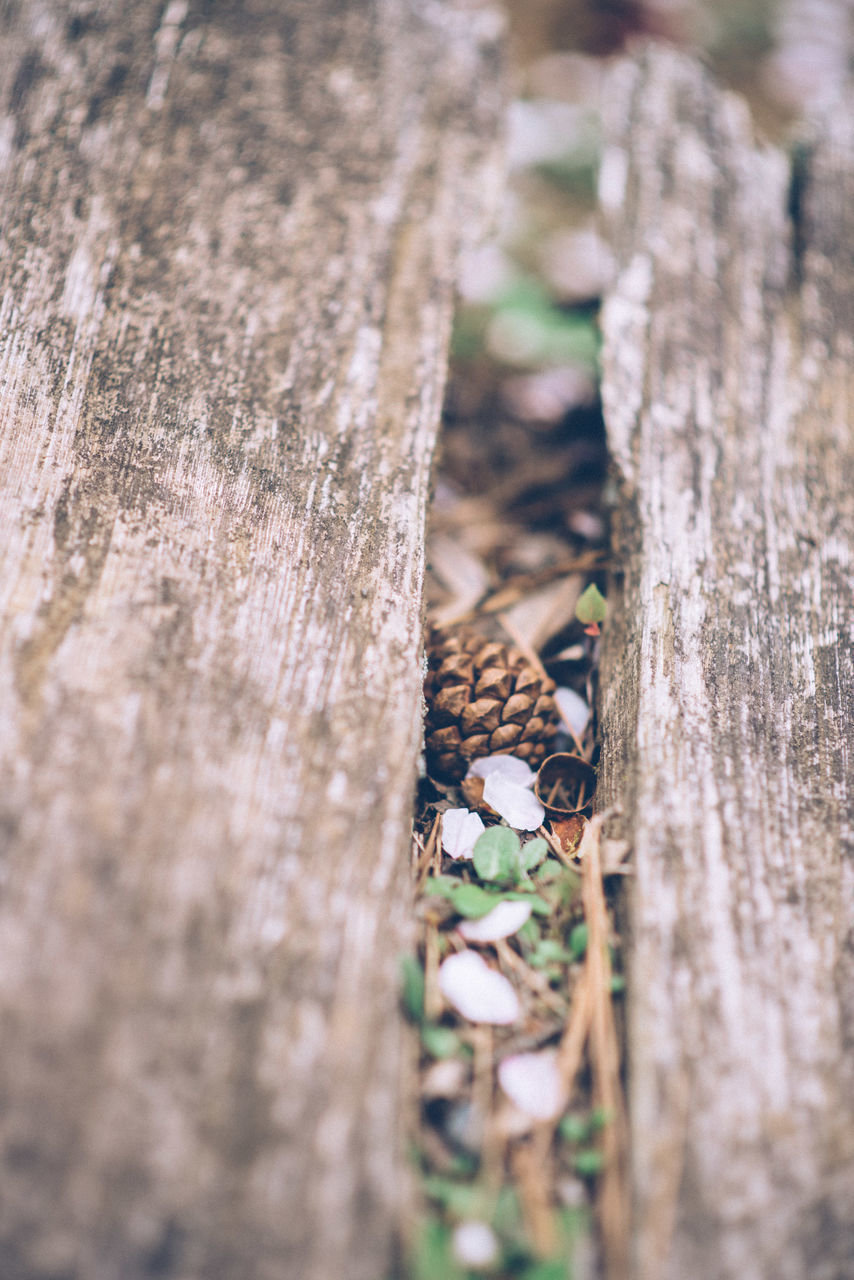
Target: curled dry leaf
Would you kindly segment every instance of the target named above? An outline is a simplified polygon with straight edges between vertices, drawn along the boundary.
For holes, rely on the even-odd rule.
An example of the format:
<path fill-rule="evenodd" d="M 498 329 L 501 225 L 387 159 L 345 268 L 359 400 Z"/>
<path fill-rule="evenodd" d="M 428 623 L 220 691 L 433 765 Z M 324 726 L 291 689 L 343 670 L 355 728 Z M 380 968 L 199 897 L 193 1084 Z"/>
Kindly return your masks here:
<path fill-rule="evenodd" d="M 590 808 L 596 788 L 597 777 L 595 768 L 584 757 L 570 753 L 557 753 L 547 758 L 540 767 L 534 789 L 535 794 L 549 811 L 551 817 L 566 817 L 574 813 L 581 813 Z"/>
<path fill-rule="evenodd" d="M 520 1017 L 521 1007 L 514 988 L 503 975 L 490 968 L 479 954 L 469 949 L 447 957 L 439 968 L 438 982 L 441 993 L 457 1012 L 472 1022 L 499 1025 L 508 1025 Z"/>
<path fill-rule="evenodd" d="M 577 849 L 581 838 L 586 820 L 580 814 L 576 813 L 566 818 L 552 820 L 551 825 L 552 835 L 557 838 L 564 853 L 569 855 L 574 853 Z"/>
<path fill-rule="evenodd" d="M 535 830 L 542 825 L 545 817 L 545 811 L 543 806 L 526 786 L 522 786 L 512 781 L 502 773 L 496 771 L 487 777 L 484 784 L 484 802 L 492 808 L 513 828 L 523 831 Z"/>
<path fill-rule="evenodd" d="M 442 848 L 452 859 L 471 859 L 474 846 L 478 839 L 485 829 L 484 824 L 478 815 L 465 808 L 447 809 L 442 816 Z"/>
<path fill-rule="evenodd" d="M 547 1049 L 537 1052 L 516 1054 L 502 1060 L 498 1068 L 498 1077 L 502 1090 L 517 1108 L 533 1119 L 543 1121 L 556 1119 L 566 1107 L 567 1094 L 558 1065 L 558 1055 L 555 1050 Z"/>
<path fill-rule="evenodd" d="M 463 921 L 458 927 L 461 934 L 469 942 L 489 942 L 498 941 L 513 935 L 524 925 L 531 916 L 532 904 L 521 901 L 500 901 L 492 910 L 478 919 Z"/>
<path fill-rule="evenodd" d="M 484 808 L 483 803 L 483 795 L 484 781 L 482 778 L 474 776 L 467 776 L 460 784 L 460 789 L 465 800 L 468 806 L 473 809 L 479 809 Z"/>

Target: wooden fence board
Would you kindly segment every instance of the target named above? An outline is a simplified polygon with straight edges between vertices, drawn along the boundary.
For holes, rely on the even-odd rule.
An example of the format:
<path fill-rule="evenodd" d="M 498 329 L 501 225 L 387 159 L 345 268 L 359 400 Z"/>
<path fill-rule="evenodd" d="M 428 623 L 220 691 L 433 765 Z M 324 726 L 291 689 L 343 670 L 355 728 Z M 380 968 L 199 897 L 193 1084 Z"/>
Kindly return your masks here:
<path fill-rule="evenodd" d="M 28 0 L 3 10 L 0 77 L 0 751 L 0 1272 L 5 1280 L 132 1280 L 147 1276 L 240 1280 L 380 1280 L 401 1190 L 395 966 L 407 924 L 407 835 L 420 731 L 420 605 L 424 510 L 444 377 L 456 257 L 463 237 L 477 234 L 496 185 L 495 140 L 499 103 L 494 16 L 442 3 L 248 0 L 240 4 Z"/>
<path fill-rule="evenodd" d="M 630 946 L 629 1060 L 636 1229 L 634 1275 L 643 1279 L 848 1280 L 854 1275 L 854 649 L 854 362 L 854 103 L 843 99 L 818 123 L 793 175 L 782 151 L 755 148 L 743 107 L 716 89 L 701 67 L 673 52 L 651 49 L 616 73 L 601 186 L 619 250 L 619 278 L 604 311 L 606 420 L 621 498 L 617 514 L 618 576 L 603 668 L 603 796 L 621 804 L 636 863 Z"/>

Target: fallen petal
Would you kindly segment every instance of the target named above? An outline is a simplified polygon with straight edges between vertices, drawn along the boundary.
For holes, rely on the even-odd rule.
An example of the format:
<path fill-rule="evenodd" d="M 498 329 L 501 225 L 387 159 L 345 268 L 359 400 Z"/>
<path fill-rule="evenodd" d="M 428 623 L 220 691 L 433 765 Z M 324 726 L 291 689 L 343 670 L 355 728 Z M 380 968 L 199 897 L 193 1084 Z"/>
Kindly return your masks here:
<path fill-rule="evenodd" d="M 556 689 L 553 695 L 562 719 L 569 730 L 579 740 L 584 732 L 590 719 L 591 711 L 585 700 L 576 692 L 569 688 L 561 687 Z"/>
<path fill-rule="evenodd" d="M 484 757 L 473 762 L 468 770 L 467 777 L 477 777 L 485 779 L 497 773 L 522 787 L 532 787 L 536 776 L 526 762 L 514 756 L 502 754 Z"/>
<path fill-rule="evenodd" d="M 503 1059 L 498 1068 L 498 1079 L 503 1091 L 517 1108 L 536 1120 L 549 1120 L 557 1118 L 566 1106 L 567 1094 L 558 1069 L 558 1057 L 555 1049 L 514 1055 Z"/>
<path fill-rule="evenodd" d="M 514 829 L 528 831 L 535 830 L 542 825 L 545 817 L 545 809 L 527 787 L 519 785 L 500 773 L 492 773 L 486 778 L 484 786 L 484 802 L 496 811 Z"/>
<path fill-rule="evenodd" d="M 421 1093 L 423 1098 L 451 1098 L 459 1096 L 463 1091 L 466 1080 L 466 1066 L 460 1058 L 448 1058 L 433 1063 L 423 1074 L 421 1082 Z"/>
<path fill-rule="evenodd" d="M 442 848 L 452 859 L 471 859 L 474 846 L 485 827 L 480 817 L 465 807 L 446 810 L 442 816 Z"/>
<path fill-rule="evenodd" d="M 448 957 L 439 968 L 438 983 L 440 991 L 457 1012 L 470 1021 L 498 1025 L 508 1025 L 519 1017 L 521 1009 L 517 995 L 509 981 L 501 974 L 490 968 L 479 954 L 469 949 Z"/>
<path fill-rule="evenodd" d="M 515 934 L 530 917 L 532 909 L 531 904 L 523 901 L 500 901 L 492 910 L 478 919 L 463 921 L 458 927 L 460 932 L 468 942 L 491 942 L 500 940 Z"/>
<path fill-rule="evenodd" d="M 452 1245 L 454 1257 L 459 1265 L 472 1269 L 482 1269 L 490 1266 L 496 1261 L 499 1251 L 499 1243 L 495 1233 L 489 1225 L 483 1222 L 471 1220 L 459 1224 L 453 1232 Z"/>

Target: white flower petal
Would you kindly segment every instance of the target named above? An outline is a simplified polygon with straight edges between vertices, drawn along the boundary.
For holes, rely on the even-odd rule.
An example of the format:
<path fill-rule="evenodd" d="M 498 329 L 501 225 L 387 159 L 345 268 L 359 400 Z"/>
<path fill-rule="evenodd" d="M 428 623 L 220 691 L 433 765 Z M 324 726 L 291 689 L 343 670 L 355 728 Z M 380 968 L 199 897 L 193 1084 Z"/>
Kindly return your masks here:
<path fill-rule="evenodd" d="M 483 1222 L 471 1220 L 459 1224 L 454 1230 L 452 1240 L 453 1255 L 459 1265 L 471 1269 L 481 1269 L 491 1266 L 497 1259 L 499 1251 L 499 1243 L 495 1233 L 489 1225 Z"/>
<path fill-rule="evenodd" d="M 503 1059 L 498 1066 L 498 1080 L 504 1092 L 517 1108 L 536 1120 L 551 1120 L 560 1115 L 566 1106 L 567 1094 L 558 1069 L 558 1058 L 556 1050 L 543 1051 L 513 1055 Z"/>
<path fill-rule="evenodd" d="M 582 697 L 571 688 L 561 687 L 556 689 L 553 695 L 562 719 L 573 735 L 580 739 L 586 728 L 591 714 L 590 708 Z"/>
<path fill-rule="evenodd" d="M 476 842 L 485 829 L 484 824 L 479 816 L 466 808 L 459 808 L 446 810 L 442 816 L 442 848 L 453 859 L 470 859 Z"/>
<path fill-rule="evenodd" d="M 531 904 L 523 901 L 508 900 L 499 902 L 493 909 L 479 919 L 463 921 L 458 927 L 460 932 L 468 942 L 490 942 L 500 940 L 515 934 L 530 917 L 532 909 Z"/>
<path fill-rule="evenodd" d="M 535 830 L 542 825 L 546 811 L 530 790 L 510 780 L 501 773 L 492 773 L 486 779 L 484 784 L 483 801 L 495 810 L 510 826 L 518 830 L 529 831 Z"/>
<path fill-rule="evenodd" d="M 502 975 L 489 967 L 479 954 L 469 949 L 448 957 L 439 968 L 438 982 L 441 993 L 462 1016 L 473 1022 L 490 1023 L 496 1025 L 508 1025 L 519 1017 L 521 1010 L 518 998 L 510 982 Z"/>
<path fill-rule="evenodd" d="M 511 755 L 502 754 L 484 757 L 474 761 L 468 770 L 467 777 L 477 777 L 485 779 L 494 774 L 500 774 L 522 787 L 533 787 L 536 775 L 525 761 Z"/>

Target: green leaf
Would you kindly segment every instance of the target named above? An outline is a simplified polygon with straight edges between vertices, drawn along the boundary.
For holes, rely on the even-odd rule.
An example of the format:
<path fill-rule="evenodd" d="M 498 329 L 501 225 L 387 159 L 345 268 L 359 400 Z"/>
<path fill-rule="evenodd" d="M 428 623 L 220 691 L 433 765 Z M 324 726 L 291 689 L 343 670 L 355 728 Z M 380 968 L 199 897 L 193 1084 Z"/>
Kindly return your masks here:
<path fill-rule="evenodd" d="M 575 957 L 579 959 L 585 954 L 588 942 L 588 929 L 586 923 L 580 923 L 572 929 L 568 941 L 569 947 Z"/>
<path fill-rule="evenodd" d="M 526 944 L 534 946 L 538 943 L 540 932 L 538 925 L 533 919 L 529 919 L 517 932 L 517 938 Z"/>
<path fill-rule="evenodd" d="M 626 989 L 626 980 L 624 976 L 619 974 L 613 974 L 610 980 L 610 990 L 612 994 L 620 994 Z"/>
<path fill-rule="evenodd" d="M 560 1120 L 558 1128 L 561 1137 L 566 1141 L 576 1145 L 586 1141 L 589 1137 L 591 1129 L 589 1117 L 576 1114 L 570 1112 Z"/>
<path fill-rule="evenodd" d="M 501 826 L 495 826 L 486 830 L 479 838 L 474 846 L 473 859 L 475 869 L 481 878 L 488 881 L 516 880 L 519 863 L 520 842 L 515 832 L 509 828 Z"/>
<path fill-rule="evenodd" d="M 428 1175 L 423 1180 L 422 1187 L 425 1195 L 444 1206 L 453 1216 L 461 1219 L 484 1216 L 489 1197 L 482 1185 L 461 1182 L 439 1175 Z"/>
<path fill-rule="evenodd" d="M 530 870 L 541 864 L 549 852 L 549 847 L 546 841 L 541 836 L 528 841 L 521 847 L 520 864 L 524 871 Z"/>
<path fill-rule="evenodd" d="M 443 1059 L 452 1057 L 460 1050 L 460 1041 L 458 1036 L 451 1028 L 431 1023 L 422 1025 L 421 1038 L 425 1050 L 432 1058 Z"/>
<path fill-rule="evenodd" d="M 422 891 L 425 896 L 437 896 L 450 897 L 452 892 L 462 883 L 458 877 L 445 875 L 427 877 Z"/>
<path fill-rule="evenodd" d="M 476 919 L 486 915 L 496 904 L 501 899 L 476 885 L 462 883 L 449 894 L 450 898 L 455 910 L 461 915 L 467 918 Z"/>
<path fill-rule="evenodd" d="M 453 1257 L 450 1231 L 435 1219 L 429 1219 L 423 1226 L 419 1234 L 412 1256 L 412 1270 L 413 1280 L 464 1280 L 464 1274 Z"/>
<path fill-rule="evenodd" d="M 530 904 L 535 915 L 549 916 L 553 910 L 547 901 L 533 892 L 520 889 L 512 891 L 506 891 L 493 900 L 496 901 L 504 900 L 511 901 L 523 901 Z"/>
<path fill-rule="evenodd" d="M 582 594 L 578 600 L 575 611 L 576 617 L 582 624 L 587 625 L 603 622 L 607 614 L 607 603 L 595 584 L 591 583 Z"/>
<path fill-rule="evenodd" d="M 556 1258 L 537 1262 L 525 1269 L 522 1274 L 522 1280 L 567 1280 L 568 1274 L 568 1264 L 565 1258 Z"/>
<path fill-rule="evenodd" d="M 590 1177 L 598 1175 L 604 1166 L 604 1157 L 601 1151 L 593 1149 L 586 1149 L 577 1153 L 573 1162 L 575 1170 L 581 1177 Z"/>
<path fill-rule="evenodd" d="M 602 1129 L 612 1121 L 612 1113 L 610 1109 L 603 1107 L 597 1107 L 590 1113 L 590 1128 L 592 1133 Z"/>
<path fill-rule="evenodd" d="M 420 1022 L 423 1016 L 424 1002 L 424 975 L 422 965 L 415 956 L 408 954 L 402 957 L 400 961 L 401 987 L 401 998 L 404 1009 L 408 1017 L 414 1022 Z"/>
<path fill-rule="evenodd" d="M 529 958 L 529 963 L 536 968 L 552 963 L 560 963 L 565 964 L 570 962 L 576 957 L 556 940 L 544 939 L 538 945 L 533 955 Z"/>

